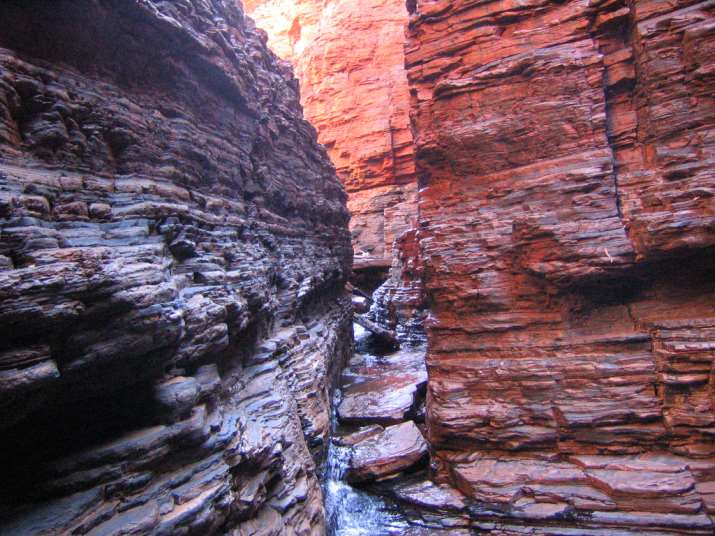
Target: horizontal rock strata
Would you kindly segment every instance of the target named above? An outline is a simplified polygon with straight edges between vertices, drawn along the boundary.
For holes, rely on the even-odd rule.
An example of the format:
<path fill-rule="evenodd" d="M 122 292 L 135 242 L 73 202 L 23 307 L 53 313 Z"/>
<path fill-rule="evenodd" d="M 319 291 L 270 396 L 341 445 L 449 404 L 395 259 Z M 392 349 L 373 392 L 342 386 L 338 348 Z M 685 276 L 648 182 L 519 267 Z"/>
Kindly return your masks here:
<path fill-rule="evenodd" d="M 457 486 L 473 504 L 468 508 L 476 527 L 499 534 L 520 533 L 526 525 L 549 534 L 713 533 L 712 497 L 715 463 L 714 411 L 715 287 L 713 281 L 715 234 L 714 172 L 715 134 L 714 82 L 715 8 L 711 2 L 638 0 L 503 1 L 424 1 L 408 2 L 411 13 L 406 54 L 420 187 L 418 236 L 427 302 L 430 306 L 427 423 L 437 480 Z"/>
<path fill-rule="evenodd" d="M 417 196 L 413 141 L 410 128 L 408 87 L 404 66 L 404 33 L 408 15 L 403 0 L 370 0 L 358 2 L 351 0 L 248 0 L 243 4 L 259 26 L 268 33 L 270 46 L 281 57 L 291 62 L 300 81 L 302 101 L 306 116 L 317 128 L 320 142 L 325 144 L 349 195 L 348 207 L 352 215 L 351 226 L 357 268 L 379 265 L 385 268 L 390 266 L 394 240 L 415 226 Z"/>
<path fill-rule="evenodd" d="M 330 383 L 349 348 L 351 312 L 343 288 L 350 269 L 351 248 L 344 192 L 311 126 L 302 119 L 295 79 L 275 58 L 235 1 L 74 1 L 2 2 L 0 36 L 0 416 L 3 487 L 0 498 L 0 534 L 323 534 L 324 512 L 313 456 L 328 437 Z"/>

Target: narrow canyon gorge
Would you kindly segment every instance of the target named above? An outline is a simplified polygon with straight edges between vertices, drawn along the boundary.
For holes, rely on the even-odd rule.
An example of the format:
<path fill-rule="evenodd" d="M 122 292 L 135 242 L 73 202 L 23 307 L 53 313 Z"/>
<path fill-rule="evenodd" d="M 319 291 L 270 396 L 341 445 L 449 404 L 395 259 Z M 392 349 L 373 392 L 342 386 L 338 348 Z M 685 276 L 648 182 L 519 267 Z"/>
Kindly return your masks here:
<path fill-rule="evenodd" d="M 0 535 L 370 535 L 617 536 L 715 535 L 715 0 L 4 0 L 0 13 Z"/>

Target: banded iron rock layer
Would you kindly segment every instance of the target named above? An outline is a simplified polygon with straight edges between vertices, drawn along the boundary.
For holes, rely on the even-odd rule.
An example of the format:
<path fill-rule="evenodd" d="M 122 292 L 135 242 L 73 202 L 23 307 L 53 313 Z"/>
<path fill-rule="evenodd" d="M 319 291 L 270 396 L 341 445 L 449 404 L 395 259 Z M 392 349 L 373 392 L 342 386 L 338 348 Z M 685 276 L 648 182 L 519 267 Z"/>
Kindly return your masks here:
<path fill-rule="evenodd" d="M 392 495 L 423 510 L 414 519 L 458 533 L 591 535 L 712 534 L 715 496 L 715 2 L 690 0 L 451 0 L 283 2 L 248 2 L 249 11 L 276 26 L 266 26 L 279 53 L 297 66 L 305 106 L 352 197 L 353 241 L 365 263 L 392 261 L 391 281 L 376 295 L 375 317 L 395 323 L 403 340 L 419 339 L 419 308 L 429 308 L 424 446 L 411 425 L 391 424 L 357 449 L 363 462 L 350 478 L 360 481 L 404 468 L 404 459 L 383 456 L 381 438 L 404 440 L 415 457 L 429 451 L 431 481 L 397 482 Z M 0 533 L 321 534 L 325 520 L 314 460 L 329 434 L 329 387 L 349 348 L 349 307 L 342 294 L 351 259 L 345 197 L 313 129 L 302 120 L 296 82 L 232 0 L 40 1 L 0 4 L 0 400 L 3 488 Z M 396 439 L 393 426 L 410 430 Z"/>
<path fill-rule="evenodd" d="M 1 455 L 0 534 L 224 534 L 247 535 L 324 534 L 324 510 L 315 461 L 329 431 L 330 385 L 351 347 L 350 305 L 343 290 L 350 268 L 351 250 L 345 194 L 313 128 L 302 119 L 295 79 L 270 51 L 238 4 L 223 0 L 46 1 L 0 3 L 0 419 Z"/>
<path fill-rule="evenodd" d="M 459 487 L 473 502 L 473 519 L 492 532 L 520 533 L 520 526 L 537 526 L 545 534 L 712 533 L 715 510 L 715 126 L 715 2 L 690 0 L 426 1 L 408 2 L 411 11 L 406 53 L 420 185 L 419 206 L 422 273 L 430 306 L 427 421 L 435 479 Z"/>
<path fill-rule="evenodd" d="M 247 0 L 243 2 L 248 12 L 269 35 L 269 45 L 281 57 L 291 62 L 301 85 L 301 98 L 307 119 L 317 128 L 320 142 L 325 144 L 349 195 L 348 206 L 352 215 L 351 224 L 356 267 L 390 266 L 394 240 L 416 225 L 416 182 L 413 139 L 410 128 L 409 109 L 410 105 L 404 55 L 404 38 L 408 15 L 402 0 Z"/>
<path fill-rule="evenodd" d="M 389 33 L 404 46 L 418 187 L 417 227 L 399 236 L 390 283 L 377 296 L 381 311 L 406 318 L 421 306 L 429 307 L 427 432 L 435 482 L 456 487 L 467 496 L 462 506 L 430 499 L 431 506 L 468 513 L 462 524 L 497 534 L 561 534 L 712 533 L 715 510 L 715 147 L 715 2 L 690 0 L 450 0 L 409 0 L 407 35 Z M 365 46 L 383 36 L 379 3 L 301 2 L 251 1 L 251 11 L 270 34 L 271 44 L 296 65 L 308 111 L 324 77 L 346 80 L 352 94 L 360 95 Z M 330 101 L 335 116 L 347 119 L 366 112 L 362 103 L 339 98 Z M 362 121 L 380 124 L 388 113 L 372 107 Z M 330 141 L 332 126 L 315 121 L 322 136 Z M 385 43 L 372 53 L 381 58 L 397 44 Z M 395 75 L 392 62 L 381 71 L 384 79 Z M 395 17 L 403 2 L 394 2 L 389 11 Z"/>

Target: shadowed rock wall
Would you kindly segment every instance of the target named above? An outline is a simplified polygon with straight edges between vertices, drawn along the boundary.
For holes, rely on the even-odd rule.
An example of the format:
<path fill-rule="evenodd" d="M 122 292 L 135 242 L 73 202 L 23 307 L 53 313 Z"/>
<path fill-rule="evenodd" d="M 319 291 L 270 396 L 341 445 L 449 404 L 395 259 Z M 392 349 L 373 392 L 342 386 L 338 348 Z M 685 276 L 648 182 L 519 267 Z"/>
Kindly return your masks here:
<path fill-rule="evenodd" d="M 473 501 L 470 511 L 478 526 L 499 533 L 519 532 L 518 525 L 541 526 L 547 534 L 632 534 L 645 530 L 712 534 L 715 509 L 715 370 L 715 256 L 715 167 L 715 3 L 683 0 L 453 1 L 408 1 L 411 13 L 406 53 L 420 186 L 418 235 L 428 302 L 429 374 L 427 419 L 436 477 L 457 486 Z"/>
<path fill-rule="evenodd" d="M 0 290 L 0 476 L 0 532 L 4 534 L 323 534 L 323 506 L 313 458 L 328 433 L 330 379 L 350 348 L 349 303 L 342 294 L 352 258 L 345 195 L 312 127 L 302 119 L 295 80 L 271 53 L 235 1 L 47 1 L 11 1 L 0 4 Z"/>

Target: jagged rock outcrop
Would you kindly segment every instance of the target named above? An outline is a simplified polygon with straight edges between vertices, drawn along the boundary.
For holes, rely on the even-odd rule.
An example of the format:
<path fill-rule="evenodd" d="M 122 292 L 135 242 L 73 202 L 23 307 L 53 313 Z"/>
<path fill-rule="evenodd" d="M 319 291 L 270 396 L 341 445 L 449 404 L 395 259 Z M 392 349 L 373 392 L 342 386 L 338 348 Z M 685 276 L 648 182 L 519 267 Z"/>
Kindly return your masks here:
<path fill-rule="evenodd" d="M 416 182 L 412 134 L 410 130 L 408 85 L 404 65 L 404 34 L 408 16 L 403 0 L 370 0 L 358 2 L 349 0 L 246 0 L 245 4 L 248 12 L 269 35 L 269 44 L 278 55 L 292 63 L 301 87 L 301 94 L 306 116 L 318 130 L 320 140 L 326 147 L 348 192 L 356 267 L 377 266 L 390 267 L 394 240 L 416 225 Z"/>
<path fill-rule="evenodd" d="M 410 202 L 394 205 L 409 223 L 397 234 L 390 279 L 377 294 L 371 316 L 396 330 L 402 340 L 420 341 L 423 312 L 428 308 L 429 370 L 427 425 L 437 486 L 454 485 L 466 495 L 457 522 L 501 534 L 519 533 L 526 525 L 550 534 L 577 534 L 712 532 L 715 507 L 715 409 L 713 360 L 715 324 L 715 225 L 714 124 L 715 9 L 711 2 L 692 0 L 582 0 L 548 1 L 410 0 L 406 63 L 419 187 L 416 231 Z M 250 11 L 270 33 L 272 46 L 298 67 L 307 113 L 315 121 L 352 194 L 355 249 L 376 252 L 358 232 L 367 210 L 355 192 L 364 190 L 350 174 L 362 166 L 341 148 L 353 143 L 329 132 L 366 119 L 345 116 L 345 109 L 372 118 L 385 116 L 347 103 L 343 87 L 355 95 L 379 95 L 377 76 L 366 82 L 360 55 L 366 46 L 382 61 L 394 56 L 396 29 L 362 41 L 379 3 L 264 1 L 250 2 Z M 399 17 L 396 1 L 389 17 Z M 456 511 L 454 500 L 442 509 Z"/>
<path fill-rule="evenodd" d="M 428 307 L 426 301 L 422 280 L 423 267 L 419 250 L 418 232 L 415 228 L 402 234 L 395 243 L 392 262 L 387 279 L 373 294 L 373 300 L 369 308 L 370 318 L 396 332 L 398 340 L 411 346 L 425 346 L 426 340 L 424 321 Z"/>
<path fill-rule="evenodd" d="M 427 423 L 436 480 L 457 486 L 471 502 L 472 525 L 499 534 L 522 533 L 526 525 L 543 534 L 712 533 L 715 498 L 715 305 L 715 172 L 715 4 L 690 0 L 444 1 L 408 1 L 411 13 L 406 54 L 420 185 L 418 234 L 427 300 L 430 306 Z"/>
<path fill-rule="evenodd" d="M 275 58 L 236 2 L 219 0 L 56 1 L 0 3 L 0 287 L 0 443 L 1 455 L 0 534 L 323 534 L 324 516 L 314 457 L 329 431 L 329 385 L 350 346 L 350 309 L 343 289 L 350 270 L 351 251 L 346 196 L 312 127 L 303 120 L 293 75 Z"/>

